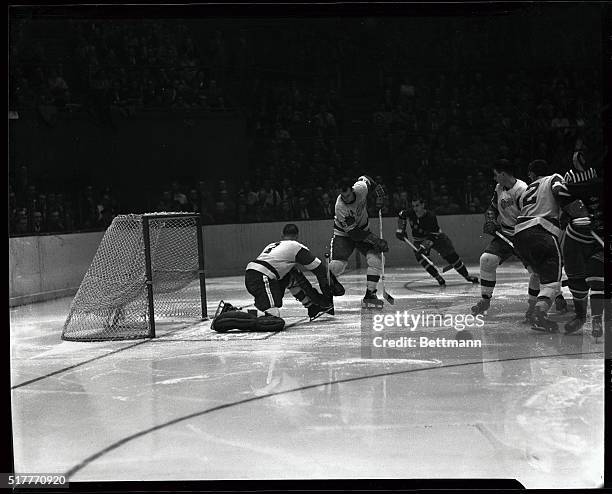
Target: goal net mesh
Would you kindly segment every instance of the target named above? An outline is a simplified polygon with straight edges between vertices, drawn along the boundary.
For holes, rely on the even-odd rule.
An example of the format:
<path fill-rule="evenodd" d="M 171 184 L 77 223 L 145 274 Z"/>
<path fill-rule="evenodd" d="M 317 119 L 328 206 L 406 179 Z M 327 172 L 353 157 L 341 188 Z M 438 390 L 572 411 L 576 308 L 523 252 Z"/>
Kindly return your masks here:
<path fill-rule="evenodd" d="M 62 334 L 63 340 L 86 341 L 102 341 L 120 339 L 136 339 L 154 336 L 149 313 L 149 302 L 147 286 L 145 243 L 143 224 L 145 217 L 149 224 L 149 241 L 153 294 L 154 321 L 202 318 L 202 299 L 200 294 L 197 216 L 173 216 L 170 212 L 160 218 L 161 212 L 151 216 L 130 214 L 117 216 L 107 230 L 72 303 Z"/>

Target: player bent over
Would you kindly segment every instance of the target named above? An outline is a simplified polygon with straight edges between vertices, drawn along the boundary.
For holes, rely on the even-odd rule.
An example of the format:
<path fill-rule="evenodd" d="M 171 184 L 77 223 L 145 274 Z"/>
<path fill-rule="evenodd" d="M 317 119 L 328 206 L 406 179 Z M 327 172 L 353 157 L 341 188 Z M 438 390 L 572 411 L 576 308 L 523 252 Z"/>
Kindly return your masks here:
<path fill-rule="evenodd" d="M 367 209 L 367 198 L 370 193 L 376 194 L 377 204 L 381 206 L 384 198 L 384 191 L 381 186 L 376 184 L 373 179 L 367 176 L 360 176 L 354 184 L 346 183 L 341 184 L 341 192 L 336 201 L 334 223 L 334 232 L 331 244 L 331 259 L 329 267 L 332 286 L 337 283 L 336 277 L 340 276 L 346 269 L 350 255 L 356 249 L 366 257 L 367 266 L 366 277 L 366 292 L 362 302 L 362 308 L 370 307 L 381 308 L 384 302 L 377 297 L 377 285 L 381 276 L 382 264 L 381 252 L 388 252 L 388 245 L 385 240 L 374 235 L 369 228 L 369 221 Z M 338 293 L 334 286 L 334 294 Z"/>
<path fill-rule="evenodd" d="M 254 306 L 265 315 L 260 317 L 235 310 L 230 304 L 230 310 L 222 312 L 220 316 L 216 317 L 212 327 L 219 332 L 234 328 L 245 330 L 274 331 L 283 329 L 284 321 L 280 316 L 284 293 L 288 289 L 292 294 L 307 310 L 311 320 L 323 313 L 333 313 L 332 296 L 325 268 L 321 260 L 314 256 L 306 246 L 297 241 L 299 230 L 295 224 L 288 224 L 283 228 L 281 240 L 267 245 L 259 256 L 246 266 L 245 285 L 247 290 L 255 299 Z M 314 289 L 304 274 L 300 271 L 300 267 L 313 272 L 317 278 L 322 294 Z"/>
<path fill-rule="evenodd" d="M 586 166 L 580 150 L 573 155 L 573 168 L 565 174 L 564 180 L 567 190 L 572 198 L 581 200 L 587 209 L 590 221 L 574 222 L 568 223 L 562 243 L 562 249 L 569 288 L 573 296 L 575 317 L 564 326 L 567 334 L 579 331 L 586 322 L 588 302 L 590 298 L 592 331 L 592 335 L 596 338 L 603 336 L 602 318 L 604 302 L 603 247 L 593 236 L 593 232 L 601 238 L 603 237 L 602 204 L 603 182 L 594 169 Z"/>
<path fill-rule="evenodd" d="M 582 201 L 572 201 L 560 174 L 549 174 L 548 165 L 545 160 L 536 160 L 529 163 L 528 174 L 531 182 L 518 201 L 519 213 L 515 227 L 515 247 L 522 260 L 539 276 L 541 288 L 535 305 L 533 329 L 543 331 L 554 332 L 558 330 L 557 323 L 549 319 L 547 315 L 553 301 L 561 289 L 562 257 L 558 239 L 561 233 L 559 220 L 561 207 L 570 216 L 572 224 L 578 226 L 589 218 Z"/>
<path fill-rule="evenodd" d="M 470 275 L 455 249 L 449 237 L 441 231 L 435 215 L 426 209 L 423 199 L 416 198 L 412 200 L 412 210 L 401 210 L 398 216 L 398 224 L 395 236 L 402 242 L 407 236 L 406 226 L 409 221 L 415 246 L 419 249 L 415 252 L 416 259 L 431 276 L 437 280 L 440 285 L 445 285 L 445 281 L 436 268 L 427 262 L 423 256 L 429 257 L 431 248 L 436 251 L 462 276 L 469 282 L 478 284 L 478 278 Z"/>

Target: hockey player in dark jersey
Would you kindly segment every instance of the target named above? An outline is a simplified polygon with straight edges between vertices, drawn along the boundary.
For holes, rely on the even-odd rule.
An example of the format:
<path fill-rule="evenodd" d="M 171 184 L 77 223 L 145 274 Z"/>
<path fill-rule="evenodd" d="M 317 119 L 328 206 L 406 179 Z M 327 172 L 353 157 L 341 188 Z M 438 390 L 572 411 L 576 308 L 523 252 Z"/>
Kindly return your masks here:
<path fill-rule="evenodd" d="M 568 277 L 568 285 L 573 297 L 575 317 L 564 326 L 567 334 L 579 331 L 586 324 L 588 303 L 590 300 L 592 335 L 596 338 L 601 337 L 603 333 L 602 319 L 604 303 L 603 247 L 593 235 L 603 238 L 602 204 L 603 196 L 603 183 L 595 169 L 587 166 L 581 152 L 577 151 L 573 154 L 572 169 L 565 174 L 564 181 L 567 192 L 571 198 L 580 200 L 587 207 L 590 222 L 583 221 L 580 225 L 570 221 L 566 227 L 562 245 L 562 249 L 566 273 Z"/>
<path fill-rule="evenodd" d="M 568 193 L 561 176 L 555 173 L 550 174 L 547 162 L 543 160 L 534 160 L 529 164 L 528 173 L 531 182 L 518 200 L 519 213 L 515 227 L 515 247 L 523 262 L 539 276 L 541 287 L 535 307 L 533 330 L 556 332 L 558 328 L 557 323 L 549 319 L 547 315 L 553 301 L 561 289 L 562 260 L 559 239 L 561 233 L 559 220 L 561 208 L 569 215 L 571 223 L 575 226 L 582 225 L 589 221 L 587 211 L 581 201 L 573 200 Z"/>
<path fill-rule="evenodd" d="M 363 175 L 359 177 L 354 184 L 348 183 L 341 184 L 341 192 L 336 201 L 334 221 L 334 234 L 331 242 L 330 281 L 334 296 L 343 294 L 344 290 L 336 279 L 344 272 L 348 264 L 348 259 L 355 249 L 365 256 L 367 265 L 366 278 L 366 292 L 362 302 L 362 307 L 382 307 L 383 301 L 377 297 L 377 287 L 382 271 L 382 258 L 381 253 L 389 251 L 387 241 L 370 232 L 367 208 L 367 199 L 369 194 L 375 195 L 378 208 L 382 207 L 382 201 L 384 197 L 384 190 L 371 177 Z"/>
<path fill-rule="evenodd" d="M 436 268 L 427 262 L 423 256 L 428 256 L 431 249 L 435 250 L 462 276 L 469 282 L 478 284 L 478 278 L 470 275 L 455 249 L 449 237 L 441 231 L 435 215 L 431 212 L 426 210 L 423 198 L 416 198 L 412 200 L 412 210 L 401 210 L 398 216 L 398 224 L 395 236 L 402 242 L 407 236 L 406 226 L 409 222 L 417 252 L 415 254 L 416 259 L 432 277 L 436 279 L 440 285 L 445 285 L 445 281 Z"/>
<path fill-rule="evenodd" d="M 307 247 L 297 241 L 299 232 L 296 224 L 286 224 L 283 230 L 281 240 L 268 245 L 257 258 L 247 265 L 245 277 L 245 284 L 248 291 L 255 299 L 254 307 L 267 314 L 279 317 L 283 298 L 286 288 L 307 308 L 309 316 L 313 318 L 324 312 L 331 313 L 333 309 L 331 289 L 328 282 L 326 269 L 322 261 L 313 255 Z M 322 294 L 314 288 L 298 267 L 312 271 L 317 278 Z"/>

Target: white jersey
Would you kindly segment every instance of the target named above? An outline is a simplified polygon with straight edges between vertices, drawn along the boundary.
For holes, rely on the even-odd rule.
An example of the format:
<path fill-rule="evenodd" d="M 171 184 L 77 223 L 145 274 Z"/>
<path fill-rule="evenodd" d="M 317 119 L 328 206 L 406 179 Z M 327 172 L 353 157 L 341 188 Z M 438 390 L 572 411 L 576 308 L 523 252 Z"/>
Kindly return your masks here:
<path fill-rule="evenodd" d="M 559 237 L 561 233 L 559 220 L 561 209 L 556 197 L 558 191 L 565 188 L 561 175 L 557 174 L 553 174 L 545 177 L 541 177 L 531 183 L 520 197 L 518 201 L 518 206 L 520 211 L 515 228 L 515 233 L 539 225 L 557 237 Z"/>
<path fill-rule="evenodd" d="M 292 270 L 298 264 L 309 270 L 315 269 L 321 264 L 321 260 L 314 256 L 306 246 L 294 240 L 281 240 L 267 245 L 257 259 L 249 263 L 246 268 L 258 271 L 262 273 L 270 278 L 280 280 Z"/>
<path fill-rule="evenodd" d="M 497 183 L 491 204 L 498 214 L 498 221 L 502 229 L 502 233 L 507 236 L 514 236 L 514 229 L 519 213 L 519 209 L 517 203 L 523 192 L 527 189 L 527 185 L 524 181 L 517 179 L 515 184 L 509 190 Z"/>
<path fill-rule="evenodd" d="M 368 230 L 369 226 L 369 222 L 367 208 L 367 201 L 368 187 L 365 181 L 359 180 L 352 187 L 356 197 L 354 201 L 350 204 L 345 203 L 339 195 L 335 205 L 334 228 L 334 235 L 348 237 L 348 232 L 355 229 L 364 230 Z"/>

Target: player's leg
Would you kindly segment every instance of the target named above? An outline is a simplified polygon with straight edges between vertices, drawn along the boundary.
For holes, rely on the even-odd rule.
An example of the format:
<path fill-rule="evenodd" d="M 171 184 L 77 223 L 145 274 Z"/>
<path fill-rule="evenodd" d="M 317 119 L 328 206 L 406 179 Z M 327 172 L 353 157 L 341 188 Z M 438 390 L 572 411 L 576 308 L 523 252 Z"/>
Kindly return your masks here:
<path fill-rule="evenodd" d="M 414 244 L 417 249 L 415 252 L 415 257 L 417 261 L 433 278 L 437 280 L 440 285 L 445 285 L 445 281 L 438 271 L 435 266 L 433 266 L 426 261 L 423 255 L 429 256 L 429 250 L 423 247 L 421 241 L 415 240 Z"/>
<path fill-rule="evenodd" d="M 479 272 L 481 291 L 481 299 L 471 309 L 473 315 L 484 314 L 489 307 L 496 284 L 496 273 L 498 266 L 514 254 L 512 249 L 508 244 L 495 236 L 490 242 L 480 258 L 480 274 Z"/>
<path fill-rule="evenodd" d="M 284 290 L 277 280 L 271 279 L 258 271 L 248 269 L 245 275 L 245 286 L 247 290 L 254 298 L 254 305 L 260 311 L 273 316 L 280 317 L 280 309 L 282 306 L 282 301 Z"/>
<path fill-rule="evenodd" d="M 329 265 L 330 279 L 334 293 L 340 292 L 340 288 L 344 290 L 343 286 L 338 282 L 337 278 L 343 274 L 348 264 L 348 260 L 355 247 L 355 242 L 348 237 L 333 235 L 330 246 L 330 261 Z"/>
<path fill-rule="evenodd" d="M 527 230 L 518 232 L 515 236 L 515 245 L 521 258 L 540 277 L 540 289 L 535 306 L 534 316 L 535 322 L 532 328 L 543 331 L 554 332 L 558 330 L 557 323 L 548 319 L 547 314 L 561 287 L 561 267 L 562 263 L 560 247 L 556 238 L 542 228 L 534 227 Z"/>
<path fill-rule="evenodd" d="M 592 335 L 596 338 L 603 336 L 603 325 L 602 318 L 604 310 L 604 301 L 605 297 L 604 290 L 603 263 L 603 250 L 598 248 L 597 252 L 592 255 L 587 262 L 587 276 L 586 281 L 590 291 L 591 318 L 592 326 Z"/>
<path fill-rule="evenodd" d="M 308 313 L 311 318 L 315 317 L 323 312 L 329 312 L 333 307 L 330 303 L 325 301 L 323 297 L 311 284 L 305 275 L 300 271 L 294 268 L 281 281 L 281 285 L 286 284 L 287 288 L 296 299 L 307 309 Z"/>
<path fill-rule="evenodd" d="M 568 279 L 568 286 L 572 295 L 575 313 L 574 318 L 567 323 L 564 327 L 566 333 L 573 333 L 580 330 L 586 322 L 587 314 L 589 287 L 586 280 L 586 270 L 585 247 L 588 248 L 585 244 L 581 243 L 566 235 L 562 243 L 562 250 L 566 272 Z"/>
<path fill-rule="evenodd" d="M 536 307 L 536 305 L 540 291 L 540 280 L 539 276 L 531 267 L 526 265 L 526 268 L 530 275 L 528 285 L 528 306 L 527 310 L 525 314 L 525 318 L 524 322 L 530 324 L 534 324 L 534 318 Z"/>
<path fill-rule="evenodd" d="M 467 269 L 457 253 L 449 237 L 443 233 L 439 234 L 432 247 L 434 249 L 439 252 L 441 256 L 445 259 L 448 264 L 451 264 L 456 271 L 469 282 L 474 283 L 478 283 L 478 278 L 470 275 Z"/>
<path fill-rule="evenodd" d="M 564 299 L 562 291 L 560 291 L 557 296 L 555 300 L 555 308 L 556 312 L 562 314 L 568 312 L 568 305 L 566 300 Z M 562 259 L 564 259 L 563 249 L 563 245 L 566 234 L 565 235 L 565 230 L 563 230 L 558 240 L 559 244 L 561 247 Z"/>
<path fill-rule="evenodd" d="M 370 245 L 362 242 L 356 243 L 356 248 L 365 256 L 367 265 L 366 274 L 366 291 L 362 303 L 362 307 L 382 307 L 383 301 L 377 297 L 377 286 L 382 273 L 382 258 L 381 254 L 372 250 Z"/>

